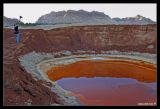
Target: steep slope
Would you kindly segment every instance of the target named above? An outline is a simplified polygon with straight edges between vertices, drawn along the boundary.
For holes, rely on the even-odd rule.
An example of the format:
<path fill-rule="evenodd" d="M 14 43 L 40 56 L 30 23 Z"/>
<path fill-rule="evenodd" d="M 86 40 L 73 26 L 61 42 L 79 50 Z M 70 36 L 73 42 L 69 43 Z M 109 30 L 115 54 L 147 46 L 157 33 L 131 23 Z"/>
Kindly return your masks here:
<path fill-rule="evenodd" d="M 114 50 L 127 51 L 131 51 L 146 52 L 155 53 L 156 43 L 156 25 L 144 25 L 140 26 L 136 25 L 132 26 L 123 25 L 125 26 L 115 25 L 102 26 L 98 25 L 100 26 L 85 26 L 69 27 L 59 28 L 51 30 L 21 30 L 21 36 L 27 38 L 31 41 L 25 41 L 23 47 L 22 51 L 29 50 L 41 51 L 52 52 L 50 51 L 69 50 L 73 51 L 76 50 L 99 50 L 97 51 L 106 50 Z M 8 34 L 13 34 L 9 28 L 7 33 Z M 151 46 L 153 47 L 148 47 Z"/>

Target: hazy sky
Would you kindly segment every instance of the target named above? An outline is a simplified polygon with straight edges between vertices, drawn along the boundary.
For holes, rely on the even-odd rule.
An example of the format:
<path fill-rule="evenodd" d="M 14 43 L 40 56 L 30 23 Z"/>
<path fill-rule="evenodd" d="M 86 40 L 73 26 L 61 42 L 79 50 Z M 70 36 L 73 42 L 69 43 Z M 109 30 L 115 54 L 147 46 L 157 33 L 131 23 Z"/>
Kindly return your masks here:
<path fill-rule="evenodd" d="M 54 3 L 44 4 L 18 4 L 14 3 L 10 4 L 8 3 L 3 5 L 4 11 L 4 16 L 11 18 L 19 18 L 19 16 L 23 16 L 22 20 L 24 23 L 29 22 L 33 23 L 33 22 L 37 21 L 40 16 L 51 12 L 52 11 L 56 11 L 69 10 L 78 10 L 82 9 L 91 12 L 91 11 L 95 11 L 104 12 L 107 16 L 108 14 L 111 18 L 116 17 L 122 18 L 127 17 L 133 17 L 139 14 L 145 17 L 152 19 L 153 21 L 157 21 L 156 17 L 157 5 L 152 3 L 153 4 L 121 4 L 123 3 L 117 4 L 103 4 L 105 3 L 97 4 L 94 3 L 90 4 L 68 4 L 70 3 L 64 4 L 58 4 Z"/>

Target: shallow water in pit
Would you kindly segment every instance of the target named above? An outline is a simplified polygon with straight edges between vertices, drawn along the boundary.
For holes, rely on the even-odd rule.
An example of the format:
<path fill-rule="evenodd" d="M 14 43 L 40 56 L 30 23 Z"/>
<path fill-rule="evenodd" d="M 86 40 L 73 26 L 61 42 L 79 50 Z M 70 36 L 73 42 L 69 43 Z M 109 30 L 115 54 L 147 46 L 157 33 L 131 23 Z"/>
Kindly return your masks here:
<path fill-rule="evenodd" d="M 70 94 L 76 96 L 83 104 L 88 105 L 138 105 L 138 103 L 156 103 L 157 93 L 157 91 L 156 86 L 157 88 L 156 79 L 156 67 L 153 65 L 146 63 L 142 62 L 120 61 L 106 60 L 108 61 L 82 60 L 84 61 L 79 61 L 71 64 L 58 66 L 53 67 L 52 69 L 48 71 L 48 77 L 52 80 L 58 82 L 56 83 L 62 87 L 62 88 L 71 92 Z"/>

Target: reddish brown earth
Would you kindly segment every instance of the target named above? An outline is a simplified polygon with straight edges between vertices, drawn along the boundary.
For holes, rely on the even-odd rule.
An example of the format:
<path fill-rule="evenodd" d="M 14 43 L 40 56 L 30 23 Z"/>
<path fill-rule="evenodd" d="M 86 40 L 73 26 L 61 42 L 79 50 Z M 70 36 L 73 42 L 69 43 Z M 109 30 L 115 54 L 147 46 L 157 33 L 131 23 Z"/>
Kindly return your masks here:
<path fill-rule="evenodd" d="M 123 26 L 110 25 L 108 26 L 88 26 L 72 27 L 68 27 L 50 30 L 43 30 L 39 29 L 35 30 L 28 29 L 20 30 L 21 42 L 19 45 L 15 44 L 15 35 L 13 29 L 4 29 L 3 44 L 3 61 L 4 73 L 3 71 L 4 77 L 4 105 L 25 105 L 24 101 L 25 103 L 29 99 L 31 99 L 33 105 L 44 105 L 52 103 L 59 103 L 56 98 L 56 94 L 52 92 L 46 87 L 42 85 L 43 81 L 35 81 L 31 76 L 31 75 L 24 71 L 21 67 L 18 61 L 17 57 L 23 55 L 32 51 L 41 52 L 54 52 L 62 50 L 68 50 L 72 51 L 81 50 L 94 50 L 98 52 L 102 50 L 113 50 L 128 51 L 132 51 L 152 53 L 156 53 L 155 48 L 156 50 L 156 40 L 157 34 L 156 25 L 148 25 L 140 26 L 136 25 L 132 26 L 123 25 Z M 153 48 L 146 48 L 150 45 L 153 45 Z M 48 83 L 43 82 L 46 84 Z"/>

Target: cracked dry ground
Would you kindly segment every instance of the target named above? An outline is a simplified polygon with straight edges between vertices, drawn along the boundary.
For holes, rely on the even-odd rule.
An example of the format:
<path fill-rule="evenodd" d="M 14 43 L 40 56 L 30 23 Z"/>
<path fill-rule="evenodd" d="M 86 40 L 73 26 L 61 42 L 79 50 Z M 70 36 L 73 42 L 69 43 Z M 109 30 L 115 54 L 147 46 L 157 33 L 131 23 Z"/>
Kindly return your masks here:
<path fill-rule="evenodd" d="M 39 81 L 41 80 L 35 81 L 31 76 L 31 75 L 26 72 L 20 65 L 17 58 L 20 54 L 23 54 L 22 48 L 25 46 L 25 41 L 29 40 L 28 39 L 27 33 L 21 33 L 21 42 L 20 44 L 16 44 L 15 41 L 15 34 L 12 34 L 13 30 L 9 30 L 4 33 L 9 35 L 5 35 L 3 43 L 4 50 L 3 51 L 3 57 L 4 81 L 4 105 L 25 105 L 29 104 L 36 105 L 42 104 L 40 105 L 47 105 L 55 103 L 58 103 L 58 100 L 56 100 L 56 94 L 50 91 L 50 89 L 42 85 L 45 84 L 49 85 L 51 84 L 45 83 L 43 82 L 45 81 Z"/>

